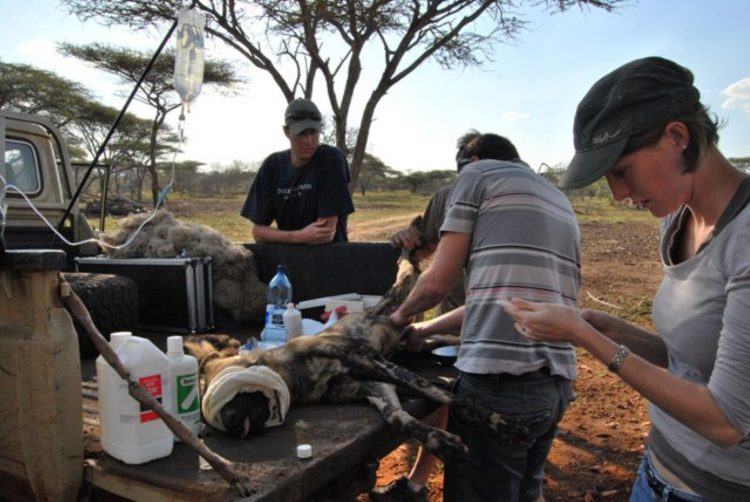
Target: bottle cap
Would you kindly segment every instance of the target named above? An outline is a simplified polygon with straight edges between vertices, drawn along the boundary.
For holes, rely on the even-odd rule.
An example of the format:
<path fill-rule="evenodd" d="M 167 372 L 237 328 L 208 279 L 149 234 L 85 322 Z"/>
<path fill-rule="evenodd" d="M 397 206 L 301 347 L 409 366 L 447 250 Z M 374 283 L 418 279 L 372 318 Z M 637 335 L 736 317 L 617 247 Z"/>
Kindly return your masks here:
<path fill-rule="evenodd" d="M 167 339 L 167 355 L 180 355 L 184 354 L 183 347 L 183 341 L 182 336 L 178 335 L 173 336 L 169 336 Z"/>
<path fill-rule="evenodd" d="M 294 303 L 290 302 L 286 304 L 287 310 L 288 311 L 293 311 L 294 309 Z"/>
<path fill-rule="evenodd" d="M 132 336 L 132 332 L 126 331 L 121 331 L 117 332 L 110 333 L 110 338 L 109 342 L 111 347 L 115 348 L 121 344 L 130 337 Z"/>
<path fill-rule="evenodd" d="M 311 458 L 312 454 L 312 448 L 310 444 L 301 444 L 297 446 L 297 457 L 301 459 L 304 459 Z"/>

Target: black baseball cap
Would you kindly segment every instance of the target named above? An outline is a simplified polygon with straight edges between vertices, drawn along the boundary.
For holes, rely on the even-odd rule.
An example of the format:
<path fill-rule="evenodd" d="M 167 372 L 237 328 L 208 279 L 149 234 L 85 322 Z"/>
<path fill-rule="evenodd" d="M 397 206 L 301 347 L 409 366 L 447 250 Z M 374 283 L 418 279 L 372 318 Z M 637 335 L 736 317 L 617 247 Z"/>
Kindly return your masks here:
<path fill-rule="evenodd" d="M 595 83 L 578 105 L 574 122 L 574 143 L 576 152 L 568 167 L 561 184 L 565 188 L 572 189 L 587 186 L 606 174 L 617 163 L 631 137 L 663 123 L 695 106 L 699 102 L 700 94 L 693 84 L 694 79 L 691 71 L 669 60 L 659 57 L 647 57 L 629 62 L 606 75 Z"/>
<path fill-rule="evenodd" d="M 298 135 L 308 129 L 313 129 L 319 132 L 322 128 L 322 116 L 316 105 L 309 99 L 298 98 L 291 101 L 288 105 L 285 112 L 285 127 L 288 127 L 290 131 L 293 135 Z"/>

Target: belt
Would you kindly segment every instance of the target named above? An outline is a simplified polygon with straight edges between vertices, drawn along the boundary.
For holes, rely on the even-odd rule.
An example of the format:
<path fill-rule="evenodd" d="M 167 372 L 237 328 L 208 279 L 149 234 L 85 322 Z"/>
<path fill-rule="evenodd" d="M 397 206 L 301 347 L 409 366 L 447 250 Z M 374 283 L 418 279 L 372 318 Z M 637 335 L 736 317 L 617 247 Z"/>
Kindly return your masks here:
<path fill-rule="evenodd" d="M 649 486 L 660 498 L 660 500 L 667 502 L 691 502 L 691 500 L 680 496 L 674 493 L 674 488 L 658 479 L 655 474 L 653 468 L 650 463 L 644 468 L 646 480 Z"/>

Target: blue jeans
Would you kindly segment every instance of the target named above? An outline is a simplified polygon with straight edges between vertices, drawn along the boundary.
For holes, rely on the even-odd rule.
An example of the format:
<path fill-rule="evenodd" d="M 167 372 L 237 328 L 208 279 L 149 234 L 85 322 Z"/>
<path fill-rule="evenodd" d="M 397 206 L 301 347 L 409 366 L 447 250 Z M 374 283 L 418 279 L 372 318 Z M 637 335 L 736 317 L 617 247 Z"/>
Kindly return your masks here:
<path fill-rule="evenodd" d="M 651 465 L 650 458 L 650 454 L 647 449 L 638 470 L 636 479 L 634 483 L 630 499 L 630 502 L 666 502 L 670 501 L 681 502 L 699 502 L 704 500 L 703 497 L 685 492 L 671 485 L 660 476 Z"/>
<path fill-rule="evenodd" d="M 455 392 L 460 395 L 478 398 L 493 410 L 526 424 L 530 434 L 523 442 L 510 442 L 504 440 L 484 425 L 465 420 L 450 411 L 447 430 L 461 437 L 469 449 L 468 457 L 463 461 L 445 463 L 444 500 L 465 502 L 480 501 L 534 501 L 540 497 L 544 472 L 543 467 L 557 431 L 557 424 L 560 420 L 572 395 L 572 383 L 565 379 L 548 375 L 540 371 L 517 376 L 509 375 L 475 375 L 461 372 L 455 386 Z"/>

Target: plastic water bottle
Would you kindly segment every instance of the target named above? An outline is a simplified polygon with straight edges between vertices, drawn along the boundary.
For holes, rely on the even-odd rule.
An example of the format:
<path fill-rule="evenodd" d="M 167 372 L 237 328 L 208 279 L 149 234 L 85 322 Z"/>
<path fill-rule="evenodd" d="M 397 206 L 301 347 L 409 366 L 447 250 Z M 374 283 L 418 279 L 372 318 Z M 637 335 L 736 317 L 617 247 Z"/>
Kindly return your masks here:
<path fill-rule="evenodd" d="M 183 103 L 188 105 L 197 97 L 200 92 L 204 74 L 204 41 L 203 32 L 205 24 L 205 16 L 194 9 L 182 9 L 179 15 L 177 28 L 175 33 L 176 43 L 176 49 L 174 75 L 174 88 L 180 96 Z"/>
<path fill-rule="evenodd" d="M 288 339 L 283 317 L 286 310 L 286 305 L 291 302 L 292 294 L 292 285 L 286 274 L 285 266 L 279 265 L 276 273 L 269 283 L 268 292 L 268 301 L 266 313 L 266 323 L 261 335 L 261 340 L 265 342 L 278 343 L 284 343 Z"/>
<path fill-rule="evenodd" d="M 167 355 L 169 362 L 170 381 L 172 390 L 171 399 L 172 405 L 170 411 L 188 428 L 196 435 L 201 431 L 200 412 L 199 367 L 195 357 L 184 353 L 182 336 L 176 335 L 167 338 Z M 175 436 L 175 441 L 180 441 L 179 437 Z"/>
<path fill-rule="evenodd" d="M 286 331 L 286 338 L 288 342 L 302 334 L 302 319 L 301 312 L 295 308 L 293 303 L 287 303 L 287 308 L 283 315 L 283 320 Z"/>
<path fill-rule="evenodd" d="M 100 355 L 96 362 L 101 433 L 101 444 L 104 450 L 113 457 L 129 464 L 140 464 L 172 454 L 173 436 L 171 431 L 155 412 L 144 407 L 129 395 L 127 384 Z M 110 345 L 131 375 L 167 409 L 171 407 L 168 358 L 149 340 L 123 332 L 110 335 Z"/>
<path fill-rule="evenodd" d="M 284 310 L 287 304 L 292 301 L 292 285 L 286 274 L 286 268 L 282 265 L 277 266 L 277 272 L 269 283 L 268 296 L 268 303 L 274 306 L 275 308 Z"/>

